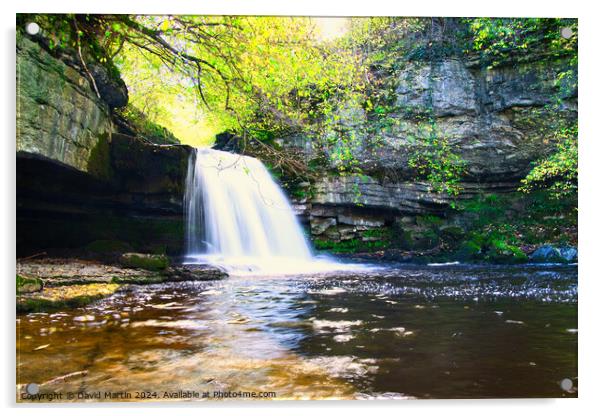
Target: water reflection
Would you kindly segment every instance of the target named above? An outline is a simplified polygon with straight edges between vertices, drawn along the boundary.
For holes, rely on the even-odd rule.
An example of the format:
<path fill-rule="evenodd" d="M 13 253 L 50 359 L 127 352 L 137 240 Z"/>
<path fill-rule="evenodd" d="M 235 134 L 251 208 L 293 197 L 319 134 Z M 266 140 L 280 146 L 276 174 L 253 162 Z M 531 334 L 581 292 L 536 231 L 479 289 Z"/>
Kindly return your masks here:
<path fill-rule="evenodd" d="M 434 267 L 402 266 L 374 272 L 293 277 L 236 277 L 220 282 L 197 282 L 126 287 L 111 297 L 86 307 L 49 314 L 32 314 L 17 316 L 18 384 L 39 383 L 43 392 L 96 390 L 127 391 L 223 390 L 276 391 L 277 398 L 532 397 L 576 396 L 560 388 L 560 382 L 567 377 L 577 384 L 577 270 L 573 267 L 550 268 L 510 267 Z"/>

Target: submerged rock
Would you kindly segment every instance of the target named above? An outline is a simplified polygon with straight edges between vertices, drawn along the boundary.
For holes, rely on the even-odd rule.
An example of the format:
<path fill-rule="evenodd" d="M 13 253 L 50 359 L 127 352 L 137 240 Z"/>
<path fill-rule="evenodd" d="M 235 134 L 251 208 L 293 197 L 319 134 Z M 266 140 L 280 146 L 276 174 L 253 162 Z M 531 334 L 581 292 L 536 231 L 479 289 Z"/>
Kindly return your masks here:
<path fill-rule="evenodd" d="M 208 265 L 182 265 L 180 266 L 172 266 L 167 271 L 170 281 L 196 281 L 219 280 L 226 278 L 229 275 L 224 271 L 216 267 Z"/>

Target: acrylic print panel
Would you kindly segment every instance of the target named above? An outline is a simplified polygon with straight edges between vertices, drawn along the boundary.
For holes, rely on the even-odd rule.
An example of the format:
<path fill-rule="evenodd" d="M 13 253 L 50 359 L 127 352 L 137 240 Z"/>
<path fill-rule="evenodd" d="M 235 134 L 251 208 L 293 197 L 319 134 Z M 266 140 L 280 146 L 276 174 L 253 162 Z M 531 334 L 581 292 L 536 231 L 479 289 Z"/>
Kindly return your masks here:
<path fill-rule="evenodd" d="M 134 402 L 311 399 L 401 399 L 577 397 L 577 20 L 560 18 L 344 18 L 231 16 L 19 14 L 17 18 L 17 231 L 16 402 Z"/>

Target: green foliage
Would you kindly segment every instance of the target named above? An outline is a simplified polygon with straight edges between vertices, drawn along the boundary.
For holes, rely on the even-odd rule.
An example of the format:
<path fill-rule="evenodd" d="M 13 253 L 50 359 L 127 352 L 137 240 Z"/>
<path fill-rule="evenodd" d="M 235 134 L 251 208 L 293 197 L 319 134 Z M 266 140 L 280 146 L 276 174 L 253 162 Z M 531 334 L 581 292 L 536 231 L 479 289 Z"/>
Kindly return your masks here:
<path fill-rule="evenodd" d="M 555 81 L 558 92 L 553 103 L 545 107 L 554 115 L 563 105 L 563 101 L 577 86 L 576 68 L 578 60 L 578 27 L 576 19 L 554 19 L 532 18 L 521 19 L 513 18 L 496 19 L 488 18 L 467 19 L 473 34 L 473 50 L 479 51 L 482 61 L 494 67 L 509 60 L 542 59 L 549 62 L 562 58 L 567 60 L 570 68 L 558 73 Z M 558 143 L 555 153 L 537 162 L 532 170 L 522 182 L 521 190 L 528 192 L 538 188 L 550 189 L 551 194 L 558 198 L 576 193 L 578 175 L 577 171 L 578 149 L 577 141 L 578 131 L 576 121 L 568 122 L 561 121 L 552 126 L 548 139 Z M 561 35 L 561 29 L 569 29 L 573 34 L 567 39 Z"/>
<path fill-rule="evenodd" d="M 24 33 L 24 28 L 27 22 L 36 22 L 41 28 L 41 40 L 49 50 L 57 55 L 65 52 L 80 61 L 82 60 L 88 64 L 93 62 L 103 65 L 113 79 L 120 79 L 120 73 L 113 60 L 116 46 L 121 40 L 114 37 L 119 34 L 115 31 L 107 30 L 103 36 L 99 36 L 96 31 L 95 15 L 57 14 L 17 14 L 17 29 Z"/>
<path fill-rule="evenodd" d="M 417 173 L 419 177 L 423 177 L 427 179 L 434 192 L 444 192 L 456 197 L 461 189 L 460 182 L 462 173 L 465 171 L 466 162 L 454 151 L 446 137 L 434 135 L 430 135 L 424 147 L 412 154 L 408 162 L 409 166 L 413 168 Z"/>
<path fill-rule="evenodd" d="M 472 251 L 471 257 L 478 258 L 495 257 L 501 253 L 512 254 L 513 257 L 521 257 L 519 253 L 511 247 L 532 247 L 546 243 L 577 245 L 577 213 L 575 208 L 576 196 L 558 199 L 547 190 L 535 190 L 527 195 L 518 193 L 494 195 L 481 195 L 458 204 L 458 210 L 465 218 L 465 227 L 468 231 L 464 242 L 459 247 L 457 254 L 461 257 Z"/>
<path fill-rule="evenodd" d="M 158 35 L 179 51 L 185 51 L 195 59 L 172 54 L 166 60 L 163 48 L 148 50 L 136 46 L 124 49 L 121 62 L 126 78 L 135 79 L 160 72 L 174 88 L 176 93 L 189 101 L 194 96 L 203 108 L 201 116 L 214 131 L 228 130 L 246 138 L 263 139 L 257 132 L 269 131 L 280 135 L 288 132 L 304 130 L 312 126 L 309 119 L 321 119 L 331 112 L 331 106 L 323 103 L 336 92 L 361 87 L 358 64 L 350 51 L 333 50 L 317 41 L 314 22 L 309 18 L 240 17 L 234 16 L 137 16 L 134 22 L 146 28 L 158 27 Z M 161 107 L 161 101 L 152 100 L 153 105 Z"/>
<path fill-rule="evenodd" d="M 494 262 L 503 263 L 519 263 L 528 261 L 528 256 L 518 247 L 512 245 L 502 239 L 498 239 L 492 238 L 487 241 L 488 248 L 486 252 L 486 259 Z"/>
<path fill-rule="evenodd" d="M 433 103 L 425 103 L 424 108 L 400 108 L 397 103 L 397 74 L 412 61 L 419 60 L 435 65 L 446 57 L 478 58 L 483 66 L 507 65 L 519 61 L 536 60 L 542 65 L 561 60 L 570 66 L 558 74 L 556 81 L 557 95 L 545 110 L 553 116 L 575 90 L 576 82 L 578 28 L 576 19 L 508 18 L 445 18 L 429 17 L 407 18 L 385 17 L 347 19 L 348 32 L 334 41 L 321 38 L 314 18 L 296 17 L 129 15 L 17 15 L 20 31 L 26 21 L 35 21 L 42 27 L 42 38 L 47 47 L 58 55 L 64 50 L 76 57 L 80 49 L 84 58 L 104 65 L 115 78 L 121 73 L 129 88 L 130 104 L 123 112 L 149 140 L 161 143 L 175 143 L 174 134 L 187 144 L 210 145 L 216 132 L 229 131 L 241 138 L 242 145 L 256 141 L 265 145 L 259 156 L 271 162 L 274 169 L 301 176 L 333 167 L 339 175 L 361 175 L 365 152 L 379 147 L 386 136 L 400 134 L 412 144 L 408 162 L 417 178 L 430 182 L 432 191 L 458 196 L 466 165 L 460 156 L 453 139 L 442 132 L 432 111 Z M 550 126 L 545 139 L 559 142 L 557 152 L 543 159 L 525 179 L 522 189 L 526 191 L 541 187 L 549 188 L 558 195 L 575 192 L 577 180 L 577 127 Z M 314 167 L 303 166 L 305 162 L 281 149 L 276 140 L 299 136 L 312 137 L 312 145 L 327 156 Z M 561 37 L 560 28 L 570 28 L 574 35 L 568 39 Z M 358 204 L 361 200 L 360 186 L 355 184 Z M 537 120 L 522 120 L 538 125 L 547 124 Z"/>
<path fill-rule="evenodd" d="M 575 63 L 577 58 L 577 41 L 578 33 L 577 19 L 545 18 L 475 18 L 466 20 L 472 33 L 472 49 L 479 52 L 483 61 L 490 65 L 495 66 L 510 59 L 528 59 L 540 53 L 550 58 L 569 57 L 573 58 Z M 574 35 L 568 40 L 561 36 L 561 28 L 570 28 Z"/>
<path fill-rule="evenodd" d="M 529 192 L 537 188 L 547 188 L 555 198 L 566 197 L 577 193 L 578 177 L 578 145 L 577 140 L 578 136 L 577 127 L 578 126 L 574 125 L 555 132 L 555 138 L 558 142 L 556 152 L 550 156 L 539 161 L 522 182 L 521 190 L 525 192 Z"/>
<path fill-rule="evenodd" d="M 153 143 L 162 144 L 179 144 L 180 142 L 178 138 L 170 131 L 167 128 L 152 121 L 150 117 L 130 103 L 125 107 L 121 109 L 115 110 L 119 115 L 123 117 L 135 133 L 140 136 Z"/>
<path fill-rule="evenodd" d="M 377 150 L 381 145 L 381 139 L 386 135 L 398 135 L 404 120 L 411 120 L 414 132 L 403 131 L 403 135 L 412 143 L 412 153 L 409 158 L 409 164 L 417 176 L 429 182 L 433 192 L 444 192 L 456 197 L 460 190 L 460 179 L 466 166 L 447 136 L 440 131 L 432 111 L 432 103 L 425 103 L 425 107 L 401 107 L 397 104 L 396 81 L 398 70 L 407 69 L 408 62 L 417 59 L 435 62 L 446 56 L 461 55 L 468 28 L 457 19 L 449 18 L 352 18 L 351 32 L 345 39 L 347 46 L 361 51 L 364 63 L 371 69 L 371 78 L 363 100 L 364 124 L 345 122 L 355 132 L 355 136 L 351 135 L 344 129 L 338 128 L 337 146 L 346 149 L 341 158 L 346 161 L 345 170 L 358 171 L 358 164 L 353 158 L 369 143 Z M 345 141 L 340 139 L 343 134 L 347 136 Z"/>

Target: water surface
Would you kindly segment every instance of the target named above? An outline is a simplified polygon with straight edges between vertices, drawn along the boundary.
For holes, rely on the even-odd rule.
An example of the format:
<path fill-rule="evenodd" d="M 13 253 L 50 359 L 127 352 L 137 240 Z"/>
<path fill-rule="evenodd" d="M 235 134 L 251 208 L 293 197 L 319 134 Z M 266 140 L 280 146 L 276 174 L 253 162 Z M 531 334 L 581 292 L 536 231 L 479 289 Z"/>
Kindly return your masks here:
<path fill-rule="evenodd" d="M 577 393 L 577 268 L 572 266 L 552 267 L 518 266 L 430 266 L 392 265 L 383 270 L 302 276 L 240 276 L 217 282 L 189 282 L 125 287 L 113 296 L 83 308 L 46 314 L 30 314 L 17 316 L 17 382 L 21 385 L 34 382 L 41 385 L 40 392 L 157 392 L 150 400 L 164 400 L 164 392 L 197 391 L 212 395 L 216 392 L 274 392 L 277 399 L 306 398 L 412 398 L 575 397 Z M 561 388 L 561 381 L 569 378 L 575 387 L 569 390 Z"/>

